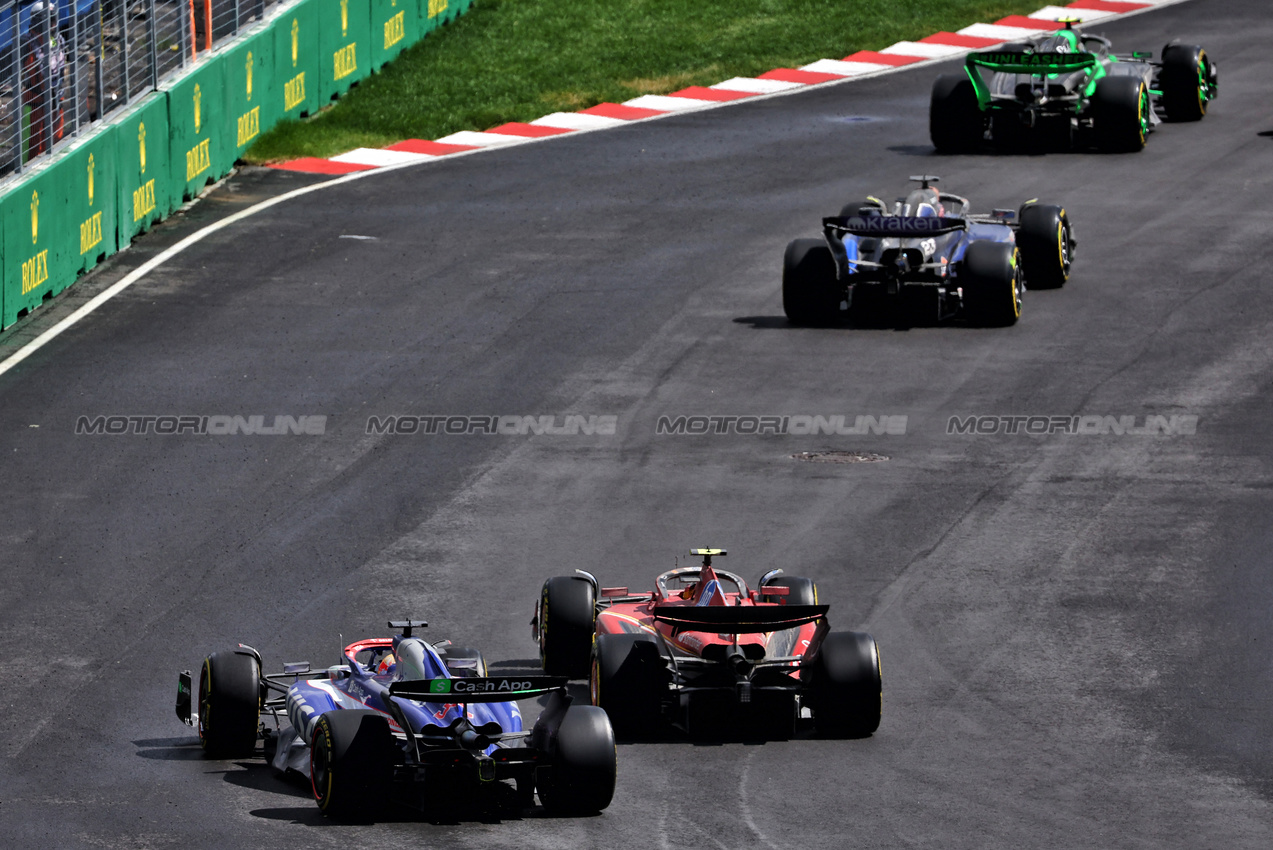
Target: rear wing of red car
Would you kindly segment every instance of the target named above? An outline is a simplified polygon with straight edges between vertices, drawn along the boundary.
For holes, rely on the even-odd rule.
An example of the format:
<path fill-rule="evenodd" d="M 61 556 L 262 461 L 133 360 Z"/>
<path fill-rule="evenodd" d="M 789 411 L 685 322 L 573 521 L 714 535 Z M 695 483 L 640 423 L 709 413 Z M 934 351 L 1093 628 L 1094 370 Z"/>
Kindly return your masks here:
<path fill-rule="evenodd" d="M 829 609 L 829 605 L 762 605 L 692 606 L 669 604 L 658 604 L 653 607 L 653 620 L 671 625 L 676 632 L 691 631 L 713 632 L 723 634 L 768 633 L 796 627 L 824 619 Z"/>

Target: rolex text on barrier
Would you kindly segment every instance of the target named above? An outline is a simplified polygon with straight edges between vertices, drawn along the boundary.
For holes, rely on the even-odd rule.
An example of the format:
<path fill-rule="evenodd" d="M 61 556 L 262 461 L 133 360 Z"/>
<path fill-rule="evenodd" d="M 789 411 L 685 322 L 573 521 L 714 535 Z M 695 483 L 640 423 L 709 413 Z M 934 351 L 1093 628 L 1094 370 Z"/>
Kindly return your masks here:
<path fill-rule="evenodd" d="M 449 6 L 448 0 L 418 0 L 419 29 L 421 37 L 443 25 L 447 20 L 446 16 Z"/>
<path fill-rule="evenodd" d="M 323 0 L 306 0 L 291 8 L 274 22 L 272 30 L 275 43 L 273 79 L 275 89 L 270 95 L 279 109 L 276 113 L 279 119 L 297 119 L 310 116 L 319 109 L 320 73 L 319 9 Z"/>
<path fill-rule="evenodd" d="M 67 206 L 71 220 L 77 222 L 78 252 L 73 263 L 78 274 L 86 271 L 117 250 L 118 244 L 117 228 L 116 177 L 118 162 L 114 149 L 113 139 L 108 135 L 94 135 L 71 149 L 57 165 L 67 180 Z"/>
<path fill-rule="evenodd" d="M 407 47 L 416 42 L 420 36 L 419 0 L 370 0 L 371 24 L 371 53 L 372 69 L 377 71 Z"/>
<path fill-rule="evenodd" d="M 6 195 L 1 208 L 3 216 L 3 325 L 8 325 L 74 281 L 80 269 L 80 224 L 71 212 L 70 197 L 72 192 L 82 191 L 82 181 L 75 181 L 71 174 L 72 161 L 63 159 L 17 183 L 13 191 Z"/>
<path fill-rule="evenodd" d="M 276 40 L 272 32 L 264 31 L 242 41 L 227 52 L 222 63 L 225 73 L 223 88 L 226 118 L 233 121 L 234 137 L 232 145 L 228 145 L 230 160 L 237 160 L 278 117 L 280 102 L 270 96 L 276 64 L 274 54 Z"/>
<path fill-rule="evenodd" d="M 317 6 L 320 52 L 320 101 L 325 102 L 343 93 L 370 73 L 371 65 L 371 0 L 315 0 Z"/>
<path fill-rule="evenodd" d="M 166 95 L 154 92 L 150 97 L 133 106 L 110 130 L 107 137 L 112 139 L 116 156 L 117 218 L 118 244 L 127 246 L 134 236 L 144 231 L 167 215 L 173 206 L 174 184 L 169 158 L 168 107 Z M 182 183 L 176 183 L 176 190 L 179 198 Z"/>
<path fill-rule="evenodd" d="M 225 175 L 233 164 L 232 150 L 228 145 L 234 141 L 235 125 L 226 117 L 223 79 L 224 73 L 218 62 L 210 62 L 175 82 L 167 91 L 170 146 L 170 166 L 174 175 L 174 185 L 182 187 L 178 195 L 187 199 L 195 196 L 208 184 Z"/>

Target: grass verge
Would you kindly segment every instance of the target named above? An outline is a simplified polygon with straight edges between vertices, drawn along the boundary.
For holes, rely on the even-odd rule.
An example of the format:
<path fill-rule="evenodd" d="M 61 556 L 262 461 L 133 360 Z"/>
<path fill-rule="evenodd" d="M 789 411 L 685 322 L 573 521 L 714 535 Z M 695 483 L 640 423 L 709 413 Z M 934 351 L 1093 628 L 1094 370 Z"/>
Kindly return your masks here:
<path fill-rule="evenodd" d="M 286 122 L 264 134 L 243 158 L 252 164 L 309 156 L 326 157 L 358 147 L 381 147 L 406 138 L 434 139 L 459 130 L 482 130 L 510 121 L 529 121 L 554 111 L 575 111 L 606 101 L 622 102 L 642 94 L 662 94 L 691 85 L 710 85 L 734 76 L 753 76 L 776 67 L 790 67 L 895 43 L 1039 8 L 1044 0 L 477 0 L 468 14 L 431 34 L 333 105 L 308 120 Z"/>

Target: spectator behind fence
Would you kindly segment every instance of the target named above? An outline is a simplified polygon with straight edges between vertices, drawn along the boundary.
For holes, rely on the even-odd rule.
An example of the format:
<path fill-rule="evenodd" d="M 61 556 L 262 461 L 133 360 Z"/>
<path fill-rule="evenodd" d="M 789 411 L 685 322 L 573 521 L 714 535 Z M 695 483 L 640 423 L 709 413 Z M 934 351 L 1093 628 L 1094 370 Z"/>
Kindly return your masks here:
<path fill-rule="evenodd" d="M 22 43 L 22 103 L 30 109 L 28 159 L 47 152 L 54 142 L 61 139 L 64 131 L 63 82 L 66 65 L 66 42 L 57 29 L 57 8 L 52 1 L 39 0 L 30 7 L 29 29 Z"/>

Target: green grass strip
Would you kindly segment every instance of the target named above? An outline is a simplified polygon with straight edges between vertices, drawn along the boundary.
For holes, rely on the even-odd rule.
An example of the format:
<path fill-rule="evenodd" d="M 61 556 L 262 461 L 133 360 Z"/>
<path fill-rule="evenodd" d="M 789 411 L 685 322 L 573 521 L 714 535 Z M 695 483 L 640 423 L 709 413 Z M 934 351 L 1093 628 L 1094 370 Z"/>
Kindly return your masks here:
<path fill-rule="evenodd" d="M 426 37 L 379 73 L 365 80 L 337 103 L 308 120 L 285 122 L 262 136 L 244 158 L 253 164 L 307 156 L 326 157 L 358 147 L 381 147 L 406 138 L 434 139 L 459 130 L 483 130 L 510 121 L 530 121 L 554 111 L 576 111 L 606 101 L 621 102 L 643 94 L 664 94 L 691 85 L 712 85 L 734 76 L 754 76 L 776 67 L 794 67 L 823 58 L 841 58 L 860 49 L 879 49 L 896 42 L 1038 9 L 1045 0 L 477 0 L 468 14 Z"/>

